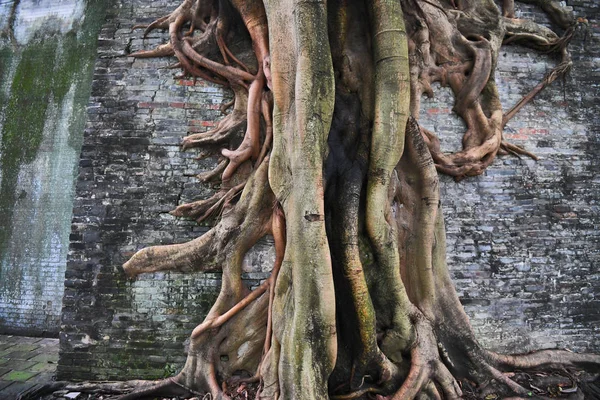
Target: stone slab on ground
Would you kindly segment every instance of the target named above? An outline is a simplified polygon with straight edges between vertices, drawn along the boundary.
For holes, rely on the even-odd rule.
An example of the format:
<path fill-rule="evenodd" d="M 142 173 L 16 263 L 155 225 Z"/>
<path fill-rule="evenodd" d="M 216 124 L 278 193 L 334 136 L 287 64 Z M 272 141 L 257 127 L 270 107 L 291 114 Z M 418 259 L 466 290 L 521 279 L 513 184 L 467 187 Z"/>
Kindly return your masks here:
<path fill-rule="evenodd" d="M 23 337 L 8 335 L 0 335 L 0 400 L 15 400 L 19 393 L 32 387 L 37 384 L 42 384 L 54 380 L 58 358 L 59 343 L 58 339 Z"/>

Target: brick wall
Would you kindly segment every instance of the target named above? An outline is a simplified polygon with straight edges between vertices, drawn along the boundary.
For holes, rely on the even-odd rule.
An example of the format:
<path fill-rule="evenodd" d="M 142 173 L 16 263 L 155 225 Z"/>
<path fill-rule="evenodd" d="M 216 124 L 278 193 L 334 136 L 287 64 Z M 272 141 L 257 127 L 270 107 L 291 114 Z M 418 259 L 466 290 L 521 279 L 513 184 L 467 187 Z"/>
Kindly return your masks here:
<path fill-rule="evenodd" d="M 179 0 L 155 2 L 121 0 L 112 8 L 101 32 L 89 116 L 80 163 L 71 239 L 71 251 L 66 273 L 59 378 L 80 379 L 107 379 L 164 376 L 180 366 L 185 358 L 184 341 L 209 308 L 218 290 L 219 274 L 184 275 L 173 273 L 155 273 L 129 282 L 119 267 L 134 251 L 148 245 L 178 243 L 195 238 L 208 228 L 169 216 L 168 212 L 177 205 L 210 194 L 211 188 L 199 185 L 193 176 L 214 166 L 215 160 L 196 161 L 194 151 L 180 153 L 178 144 L 186 132 L 207 129 L 219 115 L 218 106 L 231 96 L 211 84 L 174 79 L 172 70 L 164 69 L 171 59 L 132 60 L 125 51 L 151 47 L 166 40 L 166 35 L 157 31 L 142 42 L 140 32 L 130 33 L 131 26 L 164 15 L 178 5 Z M 498 350 L 561 346 L 579 350 L 600 350 L 598 330 L 600 281 L 593 264 L 598 258 L 598 202 L 600 195 L 595 152 L 599 86 L 598 27 L 594 19 L 590 35 L 578 34 L 574 48 L 576 67 L 564 86 L 556 84 L 509 124 L 506 137 L 540 154 L 540 162 L 506 156 L 496 161 L 483 176 L 456 183 L 443 177 L 442 196 L 448 231 L 448 255 L 453 278 L 477 332 L 486 345 Z M 524 49 L 508 48 L 501 55 L 499 77 L 504 105 L 510 106 L 550 69 L 554 61 Z M 460 122 L 449 115 L 452 101 L 447 91 L 439 90 L 435 99 L 425 101 L 422 122 L 449 138 L 442 141 L 448 150 L 460 144 Z M 265 239 L 245 259 L 251 285 L 264 276 L 260 267 L 270 268 L 273 258 L 272 245 Z M 579 13 L 595 13 L 594 5 L 578 2 Z"/>

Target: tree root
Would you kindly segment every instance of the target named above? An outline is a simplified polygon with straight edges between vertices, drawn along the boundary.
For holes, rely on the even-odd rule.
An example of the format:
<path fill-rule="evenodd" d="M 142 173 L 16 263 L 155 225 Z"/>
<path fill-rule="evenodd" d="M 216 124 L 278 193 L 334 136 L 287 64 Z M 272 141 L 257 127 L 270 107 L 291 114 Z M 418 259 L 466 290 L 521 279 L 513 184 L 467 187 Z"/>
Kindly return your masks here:
<path fill-rule="evenodd" d="M 178 8 L 169 15 L 158 19 L 146 27 L 145 36 L 154 29 L 169 29 L 170 42 L 148 51 L 141 51 L 131 54 L 135 57 L 151 57 L 169 55 L 175 55 L 184 71 L 194 76 L 233 88 L 235 93 L 234 110 L 213 129 L 207 132 L 190 135 L 184 138 L 182 145 L 183 149 L 213 145 L 232 140 L 242 126 L 246 124 L 246 131 L 242 141 L 236 150 L 222 149 L 220 153 L 230 161 L 222 171 L 221 181 L 228 183 L 243 163 L 251 159 L 258 166 L 266 156 L 269 149 L 272 136 L 272 123 L 270 114 L 271 102 L 264 95 L 266 80 L 263 66 L 268 64 L 268 47 L 265 12 L 261 2 L 233 2 L 233 6 L 240 13 L 255 44 L 254 49 L 258 66 L 256 75 L 250 73 L 249 68 L 230 51 L 224 40 L 228 32 L 229 22 L 225 3 L 215 6 L 200 0 L 185 0 Z M 223 58 L 223 63 L 215 61 L 206 56 L 214 43 Z M 265 141 L 262 147 L 260 143 L 261 129 L 261 116 L 265 118 L 266 128 Z M 181 38 L 180 31 L 187 22 L 191 25 L 187 37 Z M 199 36 L 190 35 L 197 27 L 204 32 Z M 210 19 L 207 23 L 197 17 L 199 13 Z M 242 69 L 231 66 L 229 60 L 235 61 Z M 209 178 L 213 178 L 215 174 L 210 174 Z"/>
<path fill-rule="evenodd" d="M 175 377 L 171 378 L 168 378 L 148 388 L 137 388 L 133 391 L 118 398 L 118 400 L 132 400 L 136 399 L 160 396 L 187 396 L 200 395 L 200 393 L 194 391 L 178 383 Z"/>
<path fill-rule="evenodd" d="M 223 189 L 216 193 L 208 199 L 201 200 L 190 203 L 180 205 L 176 209 L 171 211 L 170 214 L 177 217 L 184 217 L 194 219 L 199 223 L 205 220 L 223 207 L 237 195 L 243 187 L 243 184 L 242 184 L 232 188 Z"/>
<path fill-rule="evenodd" d="M 247 129 L 243 140 L 236 150 L 223 149 L 221 153 L 224 157 L 228 158 L 230 162 L 223 173 L 222 180 L 227 181 L 231 178 L 239 166 L 246 161 L 250 159 L 256 161 L 260 153 L 260 119 L 262 115 L 262 95 L 265 83 L 265 79 L 261 64 L 259 67 L 259 72 L 249 88 L 247 108 Z"/>
<path fill-rule="evenodd" d="M 213 170 L 201 173 L 196 176 L 200 181 L 204 183 L 209 182 L 215 180 L 219 181 L 221 175 L 225 169 L 229 161 L 223 158 Z M 184 216 L 182 215 L 176 215 L 179 216 Z M 190 217 L 193 218 L 195 217 Z"/>
<path fill-rule="evenodd" d="M 592 368 L 600 371 L 600 355 L 592 354 L 579 354 L 563 350 L 543 350 L 521 355 L 504 355 L 491 352 L 487 352 L 486 356 L 501 370 L 519 369 L 522 370 L 550 370 L 558 368 Z"/>
<path fill-rule="evenodd" d="M 489 26 L 485 38 L 481 34 L 481 22 L 472 17 L 472 11 L 459 5 L 457 10 L 444 11 L 446 17 L 435 20 L 422 17 L 441 13 L 439 8 L 427 2 L 419 6 L 422 12 L 412 16 L 421 21 L 410 29 L 410 40 L 416 50 L 412 53 L 411 79 L 412 99 L 411 112 L 417 116 L 422 93 L 433 95 L 431 83 L 437 81 L 444 85 L 449 83 L 454 93 L 456 101 L 454 111 L 467 123 L 467 130 L 463 138 L 463 150 L 453 154 L 442 154 L 435 133 L 422 130 L 439 171 L 454 176 L 458 181 L 464 177 L 481 174 L 491 163 L 499 152 L 532 156 L 532 154 L 502 140 L 502 128 L 521 108 L 545 87 L 567 72 L 571 64 L 566 47 L 574 32 L 574 20 L 571 14 L 560 11 L 554 17 L 567 31 L 560 37 L 552 30 L 528 20 L 514 19 L 514 0 L 507 0 L 503 2 L 505 28 L 501 25 Z M 507 43 L 518 42 L 545 52 L 557 53 L 561 56 L 561 63 L 545 77 L 543 81 L 503 116 L 501 124 L 497 120 L 497 115 L 501 110 L 493 75 L 489 73 L 495 66 L 497 53 L 502 42 Z M 532 1 L 546 9 L 559 10 L 557 2 Z M 455 67 L 471 57 L 472 61 L 464 72 Z M 461 16 L 453 22 L 447 18 L 449 14 Z"/>
<path fill-rule="evenodd" d="M 232 307 L 225 313 L 213 319 L 206 320 L 192 331 L 191 338 L 194 339 L 198 337 L 203 333 L 211 329 L 218 328 L 228 321 L 240 311 L 242 310 L 264 293 L 265 293 L 271 284 L 271 280 L 266 280 L 257 288 L 235 305 Z"/>
<path fill-rule="evenodd" d="M 182 149 L 184 150 L 195 147 L 218 144 L 229 139 L 246 124 L 246 114 L 235 108 L 233 111 L 217 124 L 216 128 L 212 130 L 187 136 L 182 140 Z"/>
<path fill-rule="evenodd" d="M 152 246 L 138 251 L 123 267 L 126 274 L 132 278 L 142 273 L 161 271 L 175 271 L 184 272 L 221 270 L 228 254 L 224 249 L 241 239 L 247 247 L 246 241 L 257 240 L 266 233 L 265 228 L 271 219 L 272 195 L 267 182 L 268 158 L 257 168 L 247 181 L 239 184 L 229 189 L 218 197 L 202 204 L 193 204 L 187 207 L 178 208 L 175 212 L 182 215 L 186 213 L 202 212 L 209 213 L 228 205 L 231 200 L 241 192 L 239 201 L 227 209 L 219 223 L 204 235 L 187 243 L 162 246 Z M 232 238 L 232 232 L 241 225 L 245 228 L 244 234 Z M 251 216 L 255 219 L 245 220 Z M 269 208 L 265 208 L 265 204 L 269 204 Z"/>
<path fill-rule="evenodd" d="M 441 399 L 440 389 L 443 394 L 445 399 L 457 399 L 462 396 L 462 392 L 458 383 L 441 359 L 438 348 L 437 341 L 430 323 L 425 320 L 422 315 L 417 314 L 413 314 L 412 318 L 415 323 L 416 331 L 416 339 L 410 352 L 410 358 L 411 366 L 408 374 L 399 390 L 390 398 L 394 400 L 402 400 L 415 398 L 421 393 L 425 394 L 426 398 Z"/>
<path fill-rule="evenodd" d="M 241 84 L 245 81 L 250 81 L 254 80 L 254 76 L 248 72 L 234 68 L 228 65 L 224 65 L 213 61 L 201 55 L 194 50 L 193 46 L 190 42 L 190 39 L 187 38 L 182 41 L 182 50 L 183 54 L 200 66 L 210 71 L 215 74 L 227 79 L 230 85 L 233 84 Z"/>
<path fill-rule="evenodd" d="M 506 151 L 518 157 L 521 155 L 524 155 L 534 160 L 539 160 L 539 158 L 535 154 L 528 151 L 519 146 L 515 145 L 504 140 L 503 140 L 501 144 L 501 149 Z"/>
<path fill-rule="evenodd" d="M 505 126 L 508 122 L 511 119 L 529 102 L 546 87 L 560 77 L 564 76 L 571 69 L 572 63 L 569 59 L 560 64 L 547 74 L 542 81 L 527 94 L 504 115 L 503 118 L 502 125 Z"/>

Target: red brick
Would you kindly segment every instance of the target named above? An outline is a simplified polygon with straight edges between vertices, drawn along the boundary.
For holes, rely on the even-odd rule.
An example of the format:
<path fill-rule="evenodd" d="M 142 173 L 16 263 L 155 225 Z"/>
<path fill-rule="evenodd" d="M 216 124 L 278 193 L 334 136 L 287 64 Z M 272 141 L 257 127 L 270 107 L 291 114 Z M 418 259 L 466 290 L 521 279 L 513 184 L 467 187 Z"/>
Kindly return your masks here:
<path fill-rule="evenodd" d="M 186 79 L 180 79 L 176 81 L 176 84 L 182 86 L 193 86 L 195 85 L 195 81 L 194 80 Z"/>
<path fill-rule="evenodd" d="M 138 108 L 152 109 L 159 108 L 163 108 L 167 106 L 167 104 L 166 103 L 154 102 L 142 102 L 138 103 Z"/>

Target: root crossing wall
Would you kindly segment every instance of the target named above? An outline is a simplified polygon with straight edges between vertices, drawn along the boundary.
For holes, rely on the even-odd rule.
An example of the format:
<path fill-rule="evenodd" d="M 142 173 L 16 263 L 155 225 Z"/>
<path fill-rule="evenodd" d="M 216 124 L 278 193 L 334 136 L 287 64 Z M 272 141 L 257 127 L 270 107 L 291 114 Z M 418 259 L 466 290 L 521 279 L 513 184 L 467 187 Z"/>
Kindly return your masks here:
<path fill-rule="evenodd" d="M 149 245 L 183 242 L 196 237 L 207 229 L 189 221 L 177 220 L 167 213 L 177 205 L 209 194 L 212 188 L 199 185 L 193 176 L 215 166 L 215 160 L 196 161 L 194 151 L 179 152 L 180 139 L 188 132 L 203 131 L 213 126 L 221 104 L 232 96 L 211 84 L 173 78 L 173 70 L 164 69 L 173 61 L 165 59 L 135 60 L 127 56 L 128 52 L 164 43 L 167 35 L 157 32 L 142 40 L 140 31 L 129 31 L 135 23 L 147 23 L 177 7 L 179 0 L 156 2 L 120 0 L 111 8 L 100 34 L 98 54 L 80 164 L 65 285 L 59 379 L 113 379 L 161 377 L 173 373 L 185 360 L 184 341 L 208 310 L 218 291 L 219 274 L 184 275 L 160 272 L 128 281 L 119 266 L 136 250 Z M 575 63 L 572 73 L 564 83 L 557 82 L 510 122 L 505 137 L 541 156 L 540 161 L 501 156 L 482 176 L 457 183 L 443 177 L 442 196 L 448 231 L 448 256 L 454 282 L 483 344 L 496 350 L 523 351 L 560 346 L 576 350 L 600 350 L 600 276 L 596 266 L 600 260 L 598 150 L 600 79 L 598 7 L 590 2 L 573 1 L 577 13 L 590 18 L 589 32 L 578 32 L 572 49 Z M 535 85 L 555 61 L 522 48 L 506 48 L 500 55 L 498 77 L 502 101 L 507 108 Z M 451 115 L 452 100 L 448 91 L 438 88 L 436 99 L 426 100 L 421 123 L 441 134 L 446 150 L 458 147 L 463 124 Z M 246 258 L 248 283 L 254 286 L 270 268 L 275 254 L 268 240 L 259 243 Z"/>

